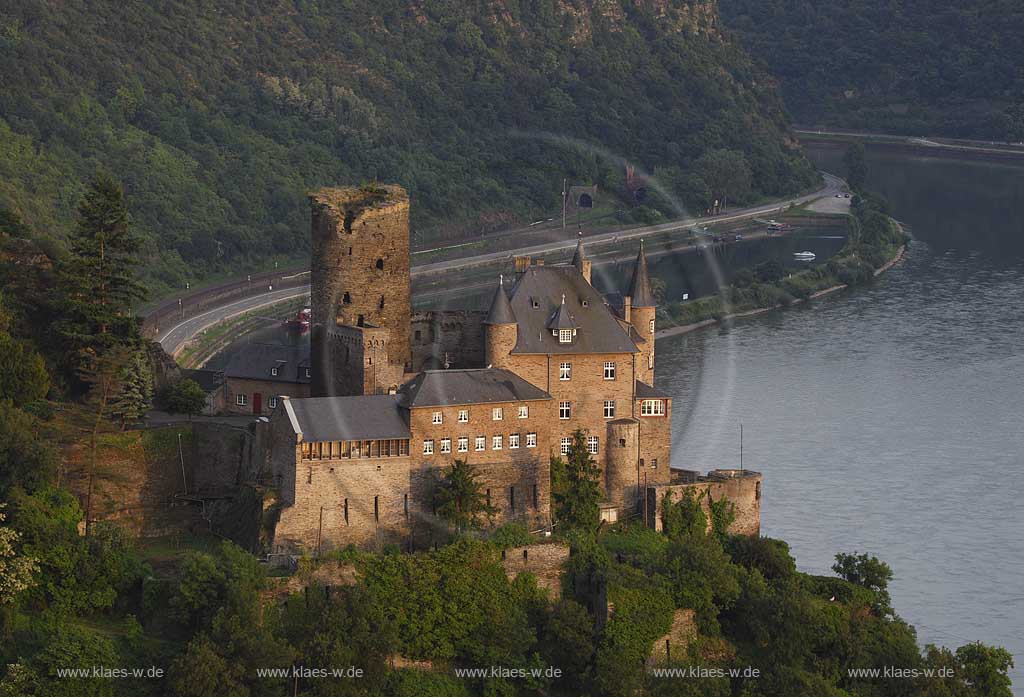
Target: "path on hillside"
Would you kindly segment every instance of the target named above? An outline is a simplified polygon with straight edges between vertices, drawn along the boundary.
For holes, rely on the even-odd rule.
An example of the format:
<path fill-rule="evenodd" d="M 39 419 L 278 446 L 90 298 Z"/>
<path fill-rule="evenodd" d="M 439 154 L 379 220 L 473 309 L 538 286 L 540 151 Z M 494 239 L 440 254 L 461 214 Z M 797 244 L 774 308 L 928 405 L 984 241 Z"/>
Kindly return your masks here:
<path fill-rule="evenodd" d="M 689 217 L 661 224 L 589 235 L 584 238 L 588 245 L 599 245 L 639 239 L 650 235 L 688 230 L 696 225 L 707 226 L 780 213 L 789 205 L 799 205 L 825 198 L 833 198 L 835 194 L 846 191 L 844 181 L 830 174 L 823 173 L 824 186 L 812 193 L 780 201 L 709 217 Z M 309 286 L 304 286 L 259 294 L 225 304 L 184 320 L 160 333 L 158 341 L 170 355 L 201 331 L 244 312 L 309 294 Z M 517 256 L 535 256 L 574 249 L 576 242 L 575 237 L 508 250 L 413 266 L 411 276 L 416 277 L 485 265 Z"/>

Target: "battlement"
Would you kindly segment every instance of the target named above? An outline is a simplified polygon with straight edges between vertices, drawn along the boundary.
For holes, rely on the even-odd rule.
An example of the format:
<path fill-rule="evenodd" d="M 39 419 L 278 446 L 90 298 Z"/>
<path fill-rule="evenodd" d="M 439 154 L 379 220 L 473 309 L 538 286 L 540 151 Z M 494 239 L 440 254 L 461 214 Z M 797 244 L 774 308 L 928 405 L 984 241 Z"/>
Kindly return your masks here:
<path fill-rule="evenodd" d="M 693 470 L 671 469 L 671 484 L 648 487 L 646 491 L 645 513 L 648 526 L 658 531 L 662 529 L 662 506 L 666 493 L 672 493 L 674 500 L 679 501 L 688 489 L 698 495 L 705 513 L 709 513 L 709 498 L 715 501 L 725 498 L 734 505 L 735 519 L 730 527 L 730 533 L 744 535 L 757 535 L 760 531 L 760 510 L 763 475 L 758 471 L 733 469 L 714 469 L 703 475 Z"/>

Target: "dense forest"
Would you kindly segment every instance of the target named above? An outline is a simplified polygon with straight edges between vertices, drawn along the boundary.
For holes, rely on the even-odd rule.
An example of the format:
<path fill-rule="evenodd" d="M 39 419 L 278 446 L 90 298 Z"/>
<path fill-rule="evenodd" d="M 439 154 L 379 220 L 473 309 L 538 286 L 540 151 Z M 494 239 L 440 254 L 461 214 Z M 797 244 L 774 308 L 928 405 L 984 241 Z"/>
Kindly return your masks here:
<path fill-rule="evenodd" d="M 221 270 L 249 268 L 274 256 L 300 258 L 309 250 L 305 193 L 318 185 L 376 180 L 400 182 L 411 191 L 416 233 L 474 232 L 558 210 L 563 176 L 575 183 L 597 183 L 610 197 L 622 194 L 627 160 L 641 172 L 659 171 L 675 194 L 694 208 L 709 206 L 715 192 L 702 175 L 721 162 L 738 163 L 752 184 L 738 199 L 793 192 L 815 181 L 811 169 L 789 138 L 775 85 L 738 47 L 719 32 L 715 3 L 502 1 L 462 2 L 278 0 L 274 2 L 138 3 L 32 0 L 0 9 L 0 203 L 38 235 L 61 240 L 72 223 L 74 205 L 92 174 L 102 167 L 123 181 L 146 263 L 144 278 L 156 290 Z"/>
<path fill-rule="evenodd" d="M 754 57 L 763 61 L 780 82 L 786 105 L 796 123 L 917 135 L 928 135 L 1020 141 L 1024 139 L 1024 7 L 1015 0 L 965 0 L 957 3 L 935 0 L 721 0 L 722 20 Z"/>

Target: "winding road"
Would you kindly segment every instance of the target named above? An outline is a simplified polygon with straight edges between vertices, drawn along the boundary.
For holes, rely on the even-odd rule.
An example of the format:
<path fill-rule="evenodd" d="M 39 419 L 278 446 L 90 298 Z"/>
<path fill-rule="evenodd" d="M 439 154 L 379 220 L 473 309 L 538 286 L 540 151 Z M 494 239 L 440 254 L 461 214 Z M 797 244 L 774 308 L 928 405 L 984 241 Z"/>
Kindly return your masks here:
<path fill-rule="evenodd" d="M 682 218 L 666 223 L 590 235 L 585 238 L 588 244 L 595 245 L 621 242 L 640 238 L 654 234 L 686 230 L 698 225 L 721 224 L 780 213 L 789 205 L 799 205 L 825 198 L 831 198 L 847 189 L 842 179 L 823 172 L 824 186 L 811 193 L 754 207 L 739 209 L 715 216 Z M 171 356 L 199 332 L 242 313 L 291 299 L 309 295 L 309 286 L 272 291 L 230 302 L 188 318 L 161 332 L 157 340 Z M 431 263 L 414 265 L 410 274 L 415 277 L 485 265 L 519 256 L 534 256 L 573 249 L 577 243 L 574 235 L 572 238 L 527 246 L 516 249 L 488 253 Z"/>

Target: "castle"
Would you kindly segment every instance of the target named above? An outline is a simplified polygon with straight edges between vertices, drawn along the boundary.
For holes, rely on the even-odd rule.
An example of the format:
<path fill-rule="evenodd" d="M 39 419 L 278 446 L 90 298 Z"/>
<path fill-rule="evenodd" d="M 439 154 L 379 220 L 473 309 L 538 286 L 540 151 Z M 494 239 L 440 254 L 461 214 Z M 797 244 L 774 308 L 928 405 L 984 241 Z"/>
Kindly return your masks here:
<path fill-rule="evenodd" d="M 602 471 L 602 519 L 610 521 L 641 512 L 654 527 L 662 492 L 684 486 L 670 468 L 672 399 L 654 387 L 656 307 L 642 243 L 628 288 L 623 295 L 603 296 L 591 283 L 592 266 L 581 238 L 570 264 L 550 265 L 525 257 L 515 259 L 514 276 L 497 282 L 488 311 L 411 311 L 408 200 L 402 187 L 325 188 L 312 195 L 311 334 L 312 398 L 278 394 L 270 421 L 271 467 L 280 498 L 271 551 L 280 554 L 391 542 L 417 546 L 431 544 L 441 526 L 433 507 L 435 486 L 456 458 L 472 464 L 490 505 L 498 509 L 494 524 L 520 519 L 536 530 L 551 524 L 550 456 L 567 453 L 575 430 L 585 433 L 586 447 Z M 761 475 L 710 474 L 723 482 L 734 478 L 744 490 L 721 494 L 744 498 L 745 531 L 757 532 Z M 716 483 L 701 477 L 705 489 Z"/>

